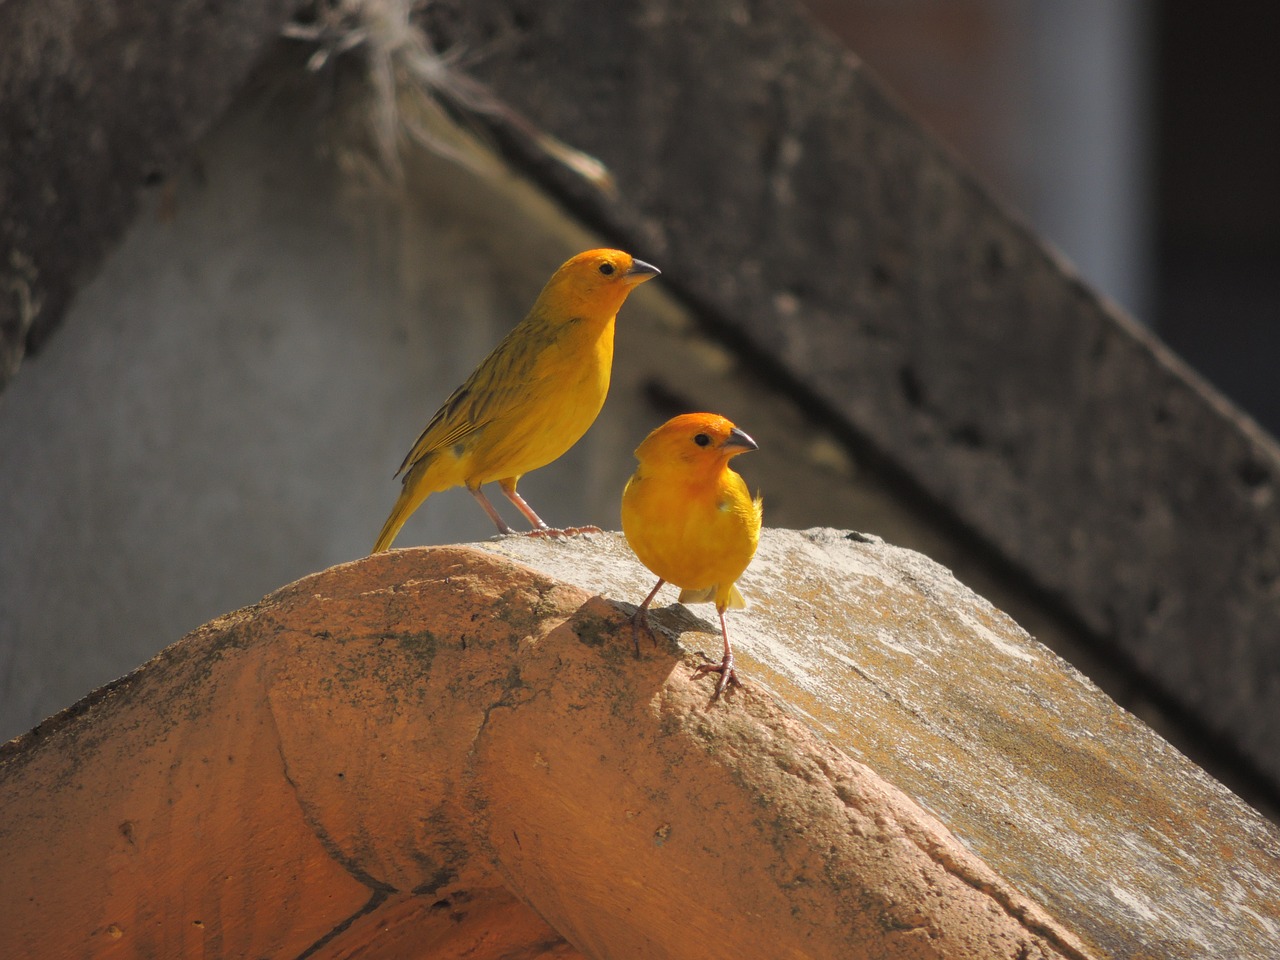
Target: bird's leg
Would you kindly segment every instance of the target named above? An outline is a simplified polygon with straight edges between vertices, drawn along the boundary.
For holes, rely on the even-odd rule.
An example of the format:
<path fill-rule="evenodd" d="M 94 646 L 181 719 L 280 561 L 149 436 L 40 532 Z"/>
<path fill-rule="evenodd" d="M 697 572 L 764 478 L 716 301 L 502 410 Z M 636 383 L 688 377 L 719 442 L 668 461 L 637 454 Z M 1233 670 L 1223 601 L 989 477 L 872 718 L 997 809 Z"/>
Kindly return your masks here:
<path fill-rule="evenodd" d="M 719 672 L 721 676 L 713 696 L 713 701 L 721 696 L 729 684 L 741 685 L 734 670 L 732 648 L 727 633 L 724 617 L 724 609 L 718 609 L 724 645 L 724 652 L 722 661 L 718 664 L 701 664 L 695 670 L 695 678 L 706 672 Z"/>
<path fill-rule="evenodd" d="M 508 478 L 499 481 L 499 485 L 505 495 L 529 521 L 533 525 L 533 529 L 524 535 L 533 537 L 548 536 L 552 537 L 574 535 L 584 533 L 602 533 L 601 528 L 594 526 L 589 526 L 562 528 L 552 528 L 547 525 L 517 491 L 516 486 L 519 478 Z"/>
<path fill-rule="evenodd" d="M 639 632 L 641 625 L 648 631 L 655 645 L 657 641 L 656 637 L 648 623 L 647 608 L 665 581 L 660 578 L 655 586 L 637 609 L 631 620 L 633 639 L 637 659 L 640 655 Z"/>
<path fill-rule="evenodd" d="M 468 484 L 467 488 L 495 524 L 500 534 L 505 535 L 512 534 L 512 530 L 505 522 L 479 486 L 479 484 L 473 487 Z"/>
<path fill-rule="evenodd" d="M 508 478 L 499 481 L 499 486 L 504 494 L 529 521 L 537 532 L 541 533 L 551 530 L 548 526 L 516 490 L 517 478 Z"/>

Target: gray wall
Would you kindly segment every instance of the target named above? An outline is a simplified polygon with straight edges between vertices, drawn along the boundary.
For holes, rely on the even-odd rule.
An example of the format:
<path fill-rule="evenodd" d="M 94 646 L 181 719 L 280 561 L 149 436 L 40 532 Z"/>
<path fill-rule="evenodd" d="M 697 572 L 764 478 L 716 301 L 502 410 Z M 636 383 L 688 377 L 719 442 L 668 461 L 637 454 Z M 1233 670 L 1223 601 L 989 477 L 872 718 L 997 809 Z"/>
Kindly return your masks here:
<path fill-rule="evenodd" d="M 449 164 L 426 157 L 413 171 L 415 203 L 391 202 L 358 173 L 341 174 L 361 157 L 320 129 L 313 94 L 278 92 L 237 110 L 202 146 L 197 163 L 151 197 L 147 209 L 78 300 L 45 351 L 29 360 L 0 401 L 0 736 L 11 736 L 133 667 L 202 622 L 315 570 L 366 554 L 399 486 L 391 475 L 435 406 L 523 313 L 552 268 L 593 240 L 541 211 L 532 192 L 511 181 L 493 186 Z M 550 522 L 617 525 L 616 499 L 634 441 L 627 437 L 622 456 L 597 432 L 558 463 L 527 480 L 521 489 Z M 407 525 L 398 545 L 484 538 L 494 530 L 464 490 L 432 499 Z M 608 470 L 591 466 L 603 444 L 610 456 Z M 603 419 L 618 435 L 616 408 Z M 531 209 L 513 210 L 513 192 Z"/>

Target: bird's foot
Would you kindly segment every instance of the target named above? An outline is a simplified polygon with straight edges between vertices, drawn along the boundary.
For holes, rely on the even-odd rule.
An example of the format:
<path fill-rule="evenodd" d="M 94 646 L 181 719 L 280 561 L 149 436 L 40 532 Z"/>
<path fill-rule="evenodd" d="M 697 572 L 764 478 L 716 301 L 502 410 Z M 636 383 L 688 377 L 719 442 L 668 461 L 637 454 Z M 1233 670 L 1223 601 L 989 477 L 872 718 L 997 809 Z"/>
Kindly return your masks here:
<path fill-rule="evenodd" d="M 560 528 L 542 527 L 533 529 L 522 535 L 537 538 L 539 537 L 557 538 L 574 536 L 591 533 L 604 533 L 600 527 L 592 525 L 579 526 Z"/>
<path fill-rule="evenodd" d="M 721 674 L 712 698 L 714 700 L 719 699 L 725 691 L 729 685 L 742 686 L 734 669 L 734 659 L 732 651 L 728 651 L 720 663 L 707 663 L 697 666 L 693 675 L 695 679 L 706 673 L 715 672 Z"/>

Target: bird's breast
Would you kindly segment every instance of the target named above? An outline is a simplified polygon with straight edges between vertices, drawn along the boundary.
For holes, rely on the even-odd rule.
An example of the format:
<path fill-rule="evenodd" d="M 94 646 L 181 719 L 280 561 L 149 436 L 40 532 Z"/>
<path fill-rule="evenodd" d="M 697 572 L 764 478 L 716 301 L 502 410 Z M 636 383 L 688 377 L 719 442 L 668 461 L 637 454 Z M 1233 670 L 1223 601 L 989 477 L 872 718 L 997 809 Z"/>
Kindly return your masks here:
<path fill-rule="evenodd" d="M 624 532 L 640 560 L 657 575 L 682 588 L 702 589 L 736 580 L 749 563 L 755 551 L 759 526 L 758 516 L 744 507 L 732 489 L 720 489 L 715 482 L 679 480 L 636 474 L 624 492 L 622 514 Z"/>

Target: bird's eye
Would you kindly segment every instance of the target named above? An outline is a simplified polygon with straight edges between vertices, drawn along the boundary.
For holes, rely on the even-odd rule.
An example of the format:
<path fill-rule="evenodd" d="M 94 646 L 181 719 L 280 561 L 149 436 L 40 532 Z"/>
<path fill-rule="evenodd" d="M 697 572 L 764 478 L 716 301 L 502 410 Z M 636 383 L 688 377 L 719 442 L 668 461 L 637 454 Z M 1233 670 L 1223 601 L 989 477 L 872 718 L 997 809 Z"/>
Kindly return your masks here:
<path fill-rule="evenodd" d="M 696 445 L 701 447 L 705 447 L 709 445 L 711 441 L 709 436 L 704 433 L 699 433 L 693 438 Z"/>
<path fill-rule="evenodd" d="M 600 264 L 599 269 L 600 273 L 606 276 L 612 275 L 615 271 L 615 266 L 611 263 L 606 261 Z"/>

